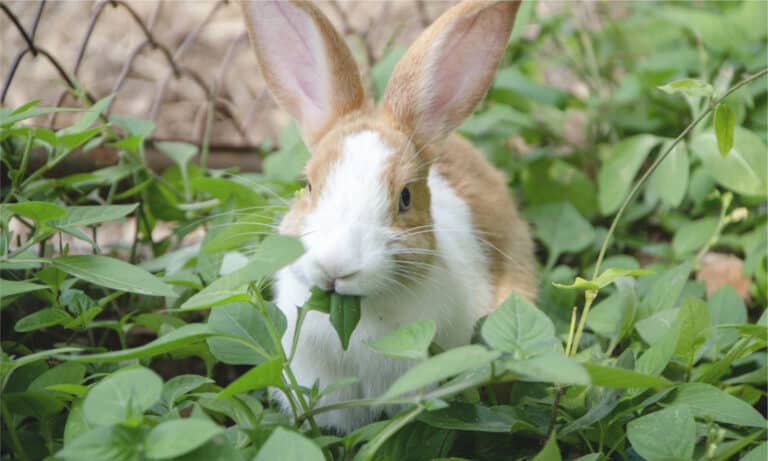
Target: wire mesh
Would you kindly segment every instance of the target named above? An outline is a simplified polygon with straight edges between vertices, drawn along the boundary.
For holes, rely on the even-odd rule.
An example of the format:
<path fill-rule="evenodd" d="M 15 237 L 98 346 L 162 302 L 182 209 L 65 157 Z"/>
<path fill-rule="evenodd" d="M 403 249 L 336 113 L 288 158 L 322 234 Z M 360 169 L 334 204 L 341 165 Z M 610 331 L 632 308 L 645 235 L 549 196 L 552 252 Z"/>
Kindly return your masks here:
<path fill-rule="evenodd" d="M 0 2 L 3 20 L 0 62 L 3 76 L 0 105 L 13 108 L 34 99 L 43 99 L 44 105 L 67 106 L 87 105 L 109 94 L 115 95 L 111 105 L 101 113 L 105 121 L 113 112 L 153 120 L 158 126 L 148 145 L 158 140 L 173 140 L 196 144 L 210 151 L 210 167 L 238 166 L 245 171 L 260 169 L 259 156 L 248 155 L 262 150 L 265 140 L 274 145 L 287 116 L 276 108 L 264 87 L 249 46 L 238 4 L 228 0 L 185 2 L 102 0 L 91 2 L 50 2 L 40 1 Z M 318 4 L 348 39 L 365 78 L 371 66 L 392 43 L 406 44 L 451 2 L 328 1 Z M 74 170 L 85 170 L 99 164 L 117 161 L 116 153 L 97 152 L 90 155 L 73 156 Z M 55 129 L 67 125 L 67 114 L 53 114 L 37 123 Z"/>

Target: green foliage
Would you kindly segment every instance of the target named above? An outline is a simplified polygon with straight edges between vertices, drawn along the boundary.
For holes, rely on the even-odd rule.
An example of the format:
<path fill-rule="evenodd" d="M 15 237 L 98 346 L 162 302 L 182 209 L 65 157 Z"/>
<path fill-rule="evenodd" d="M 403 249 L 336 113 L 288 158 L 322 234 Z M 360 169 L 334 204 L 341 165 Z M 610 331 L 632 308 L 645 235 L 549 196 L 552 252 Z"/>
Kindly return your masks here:
<path fill-rule="evenodd" d="M 111 460 L 315 460 L 532 459 L 763 460 L 766 456 L 765 408 L 768 331 L 768 246 L 766 208 L 768 184 L 765 2 L 704 2 L 703 4 L 628 2 L 617 15 L 611 3 L 598 5 L 599 25 L 582 27 L 567 10 L 539 20 L 536 34 L 521 33 L 536 8 L 525 1 L 506 56 L 483 105 L 459 128 L 505 173 L 541 249 L 540 292 L 534 304 L 514 294 L 480 322 L 473 344 L 443 351 L 433 321 L 409 323 L 380 338 L 362 338 L 361 345 L 412 365 L 378 400 L 340 402 L 337 407 L 398 404 L 403 412 L 347 434 L 330 434 L 316 424 L 314 416 L 337 408 L 320 406 L 320 397 L 358 383 L 354 376 L 336 383 L 297 383 L 282 336 L 300 326 L 309 309 L 326 313 L 346 350 L 362 313 L 361 299 L 315 290 L 291 327 L 270 299 L 269 277 L 303 254 L 301 242 L 272 232 L 292 195 L 302 187 L 300 172 L 309 155 L 294 124 L 282 131 L 278 150 L 265 158 L 262 174 L 238 174 L 236 170 L 212 170 L 195 163 L 199 145 L 154 143 L 174 164 L 160 174 L 147 168 L 144 144 L 155 128 L 151 121 L 114 115 L 100 117 L 111 96 L 80 112 L 72 126 L 56 132 L 30 124 L 34 117 L 78 109 L 47 109 L 36 100 L 16 109 L 0 108 L 0 158 L 3 174 L 0 214 L 0 306 L 3 315 L 0 381 L 3 430 L 0 459 Z M 103 145 L 121 150 L 117 165 L 59 178 L 50 173 L 74 151 Z M 743 260 L 732 287 L 707 275 L 707 254 L 715 250 Z M 373 95 L 379 97 L 402 48 L 389 47 L 369 72 Z M 115 222 L 134 228 L 134 238 L 126 247 L 102 246 L 100 236 Z M 270 396 L 285 394 L 289 409 L 279 411 Z M 43 153 L 43 163 L 30 169 L 32 150 Z M 199 245 L 186 243 L 196 230 L 206 231 Z M 745 77 L 763 75 L 730 92 Z"/>

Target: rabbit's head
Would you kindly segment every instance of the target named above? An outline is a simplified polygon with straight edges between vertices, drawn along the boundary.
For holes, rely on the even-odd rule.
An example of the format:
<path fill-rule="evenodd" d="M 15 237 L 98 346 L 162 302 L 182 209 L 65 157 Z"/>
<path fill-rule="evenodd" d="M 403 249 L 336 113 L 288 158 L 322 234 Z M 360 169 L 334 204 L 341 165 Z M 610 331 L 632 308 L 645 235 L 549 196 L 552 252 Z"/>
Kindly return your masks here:
<path fill-rule="evenodd" d="M 276 101 L 297 120 L 312 156 L 305 169 L 307 184 L 281 225 L 281 232 L 301 237 L 307 251 L 292 270 L 308 284 L 345 294 L 366 295 L 384 292 L 415 280 L 433 264 L 435 241 L 432 225 L 430 188 L 428 182 L 430 167 L 443 139 L 468 116 L 487 90 L 504 51 L 519 2 L 465 1 L 451 8 L 426 29 L 397 64 L 378 107 L 366 96 L 357 66 L 344 40 L 314 4 L 302 1 L 244 1 L 243 10 L 261 71 Z"/>

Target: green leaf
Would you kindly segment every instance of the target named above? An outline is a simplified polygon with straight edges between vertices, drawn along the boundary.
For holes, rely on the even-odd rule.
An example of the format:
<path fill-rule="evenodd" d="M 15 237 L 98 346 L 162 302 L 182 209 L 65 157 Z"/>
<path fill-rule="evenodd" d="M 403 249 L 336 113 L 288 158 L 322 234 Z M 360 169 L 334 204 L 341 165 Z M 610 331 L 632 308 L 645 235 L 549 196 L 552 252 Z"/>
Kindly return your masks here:
<path fill-rule="evenodd" d="M 143 413 L 160 399 L 162 388 L 162 379 L 151 370 L 139 367 L 120 370 L 105 378 L 93 387 L 85 398 L 83 409 L 86 420 L 93 425 L 106 426 L 123 423 L 136 426 L 143 418 Z"/>
<path fill-rule="evenodd" d="M 33 331 L 64 323 L 73 319 L 63 309 L 57 308 L 45 308 L 28 315 L 17 321 L 13 329 L 18 332 L 26 332 Z"/>
<path fill-rule="evenodd" d="M 310 296 L 304 306 L 305 309 L 315 310 L 321 312 L 328 314 L 330 313 L 331 293 L 320 289 L 316 287 L 313 287 L 310 292 Z"/>
<path fill-rule="evenodd" d="M 715 110 L 714 119 L 714 128 L 720 153 L 723 157 L 727 156 L 733 145 L 734 131 L 736 117 L 734 113 L 728 105 L 724 103 L 720 103 Z"/>
<path fill-rule="evenodd" d="M 685 79 L 674 81 L 657 88 L 669 94 L 683 93 L 689 96 L 696 97 L 708 97 L 712 95 L 714 91 L 712 85 L 701 80 L 689 78 Z"/>
<path fill-rule="evenodd" d="M 21 294 L 50 288 L 46 285 L 42 285 L 24 281 L 15 281 L 0 279 L 0 297 L 4 298 Z"/>
<path fill-rule="evenodd" d="M 145 453 L 149 459 L 167 459 L 174 458 L 189 452 L 199 447 L 215 436 L 223 432 L 223 428 L 206 419 L 192 418 L 164 421 L 150 430 L 145 441 L 146 448 Z"/>
<path fill-rule="evenodd" d="M 689 366 L 693 365 L 698 350 L 706 341 L 710 326 L 710 319 L 708 307 L 704 301 L 693 298 L 686 298 L 679 309 L 674 328 L 678 330 L 680 334 L 675 352 L 675 356 L 679 357 L 683 362 Z"/>
<path fill-rule="evenodd" d="M 676 230 L 673 238 L 672 245 L 675 255 L 681 258 L 700 249 L 709 242 L 717 227 L 719 221 L 717 217 L 705 217 L 700 219 L 687 222 L 681 226 Z"/>
<path fill-rule="evenodd" d="M 197 154 L 198 149 L 196 145 L 182 142 L 157 141 L 152 145 L 159 151 L 166 155 L 175 163 L 181 167 L 185 166 L 193 156 Z"/>
<path fill-rule="evenodd" d="M 506 419 L 499 416 L 486 407 L 480 405 L 458 402 L 452 402 L 450 407 L 433 411 L 424 412 L 419 416 L 419 420 L 431 426 L 443 429 L 452 430 L 499 433 L 509 433 L 512 429 L 512 424 Z"/>
<path fill-rule="evenodd" d="M 709 299 L 707 303 L 709 309 L 712 326 L 731 324 L 747 324 L 747 310 L 744 302 L 732 286 L 727 283 L 725 286 L 714 293 Z M 718 347 L 722 349 L 731 345 L 738 339 L 738 332 L 732 330 L 716 329 L 715 333 Z"/>
<path fill-rule="evenodd" d="M 360 307 L 361 299 L 359 296 L 353 296 L 341 295 L 335 293 L 331 293 L 330 304 L 330 321 L 337 333 L 341 342 L 342 349 L 346 351 L 348 347 L 350 338 L 360 319 L 361 315 Z"/>
<path fill-rule="evenodd" d="M 734 144 L 727 158 L 721 155 L 717 146 L 715 134 L 711 132 L 701 133 L 693 138 L 690 145 L 692 150 L 700 159 L 706 172 L 713 177 L 719 184 L 740 194 L 765 197 L 768 193 L 768 158 L 765 154 L 767 149 L 765 144 L 758 136 L 746 129 L 737 126 L 734 131 Z"/>
<path fill-rule="evenodd" d="M 280 358 L 276 358 L 255 367 L 239 377 L 220 392 L 217 398 L 222 398 L 227 397 L 257 389 L 265 388 L 269 386 L 279 387 L 283 386 L 282 375 L 283 360 Z"/>
<path fill-rule="evenodd" d="M 569 289 L 591 291 L 598 291 L 600 287 L 597 283 L 590 281 L 580 277 L 576 277 L 575 281 L 570 284 L 564 284 L 553 282 L 553 286 L 564 289 Z"/>
<path fill-rule="evenodd" d="M 597 291 L 623 277 L 636 276 L 641 276 L 653 274 L 652 271 L 641 269 L 631 269 L 609 268 L 601 273 L 595 280 L 586 280 L 580 277 L 576 277 L 575 282 L 569 285 L 566 285 L 558 283 L 553 283 L 554 286 L 565 289 L 579 289 Z"/>
<path fill-rule="evenodd" d="M 662 373 L 673 356 L 675 352 L 680 334 L 679 330 L 675 328 L 670 328 L 661 338 L 650 346 L 639 358 L 636 365 L 636 371 L 643 374 L 654 376 L 658 376 Z"/>
<path fill-rule="evenodd" d="M 653 274 L 652 271 L 641 269 L 630 269 L 608 268 L 601 273 L 594 281 L 600 288 L 607 286 L 619 279 L 623 277 L 632 277 L 643 276 Z"/>
<path fill-rule="evenodd" d="M 219 335 L 219 333 L 211 329 L 208 325 L 204 324 L 195 323 L 193 324 L 185 325 L 169 332 L 150 342 L 141 346 L 134 348 L 86 355 L 72 356 L 62 356 L 61 358 L 68 360 L 87 363 L 112 362 L 120 362 L 128 360 L 149 358 L 183 348 L 210 337 Z"/>
<path fill-rule="evenodd" d="M 424 387 L 468 370 L 482 367 L 488 364 L 501 354 L 497 351 L 490 351 L 481 346 L 475 345 L 468 345 L 446 351 L 414 366 L 394 382 L 381 398 L 383 400 L 391 399 L 420 389 Z"/>
<path fill-rule="evenodd" d="M 587 317 L 586 323 L 589 328 L 597 334 L 612 340 L 612 344 L 616 344 L 621 339 L 630 332 L 633 325 L 636 313 L 637 303 L 637 297 L 633 289 L 623 289 L 614 293 L 597 304 L 591 309 Z"/>
<path fill-rule="evenodd" d="M 127 134 L 137 136 L 143 140 L 149 136 L 155 129 L 155 125 L 153 121 L 129 116 L 124 116 L 114 115 L 110 117 L 110 121 L 116 126 L 122 129 Z"/>
<path fill-rule="evenodd" d="M 535 229 L 535 234 L 547 247 L 549 251 L 549 260 L 554 262 L 562 252 L 579 252 L 588 246 L 594 241 L 595 233 L 590 223 L 580 215 L 578 211 L 569 202 L 556 202 L 534 207 L 528 211 L 527 215 L 534 225 Z"/>
<path fill-rule="evenodd" d="M 659 377 L 621 368 L 617 368 L 588 364 L 582 365 L 588 372 L 593 385 L 617 389 L 642 388 L 657 388 L 670 386 L 672 384 L 663 377 Z"/>
<path fill-rule="evenodd" d="M 383 337 L 368 343 L 371 348 L 388 356 L 396 358 L 415 359 L 424 359 L 428 357 L 428 348 L 434 338 L 436 331 L 436 326 L 433 320 L 424 320 L 411 323 L 400 328 Z"/>
<path fill-rule="evenodd" d="M 680 295 L 692 269 L 692 265 L 688 262 L 683 263 L 670 269 L 659 275 L 653 283 L 649 291 L 641 300 L 638 310 L 638 314 L 639 318 L 643 319 L 661 311 L 672 308 Z"/>
<path fill-rule="evenodd" d="M 119 426 L 108 426 L 104 427 L 98 427 L 82 433 L 72 440 L 65 444 L 63 449 L 56 453 L 56 457 L 70 461 L 97 460 L 124 461 L 135 461 L 140 458 L 140 451 L 143 445 L 144 430 L 140 428 Z"/>
<path fill-rule="evenodd" d="M 303 247 L 300 241 L 291 237 L 276 235 L 272 235 L 263 240 L 259 247 L 257 252 L 246 266 L 220 278 L 190 298 L 181 306 L 181 310 L 193 310 L 204 309 L 236 301 L 245 301 L 250 299 L 245 293 L 244 286 L 249 283 L 271 275 L 281 268 L 293 262 L 304 252 Z"/>
<path fill-rule="evenodd" d="M 768 443 L 764 442 L 755 448 L 748 452 L 740 461 L 763 461 L 768 458 Z"/>
<path fill-rule="evenodd" d="M 83 132 L 92 126 L 98 119 L 101 113 L 112 101 L 115 95 L 113 94 L 105 97 L 96 102 L 83 113 L 75 124 L 58 131 L 57 134 L 73 134 Z"/>
<path fill-rule="evenodd" d="M 168 408 L 172 408 L 177 401 L 183 396 L 192 391 L 206 384 L 215 382 L 210 378 L 197 375 L 180 375 L 172 378 L 164 383 L 161 395 L 161 398 Z"/>
<path fill-rule="evenodd" d="M 248 303 L 238 302 L 219 307 L 212 311 L 208 319 L 208 326 L 213 330 L 230 336 L 238 341 L 227 338 L 211 338 L 207 340 L 210 351 L 218 360 L 228 364 L 251 365 L 257 365 L 278 356 L 278 350 L 272 339 L 264 317 L 259 309 Z M 279 309 L 269 302 L 267 308 L 271 321 L 277 330 L 280 337 L 286 329 L 286 321 Z"/>
<path fill-rule="evenodd" d="M 0 127 L 7 127 L 19 121 L 52 113 L 67 112 L 79 112 L 83 110 L 79 108 L 48 108 L 34 107 L 40 100 L 36 100 L 21 106 L 12 112 L 0 111 Z"/>
<path fill-rule="evenodd" d="M 117 220 L 133 212 L 137 208 L 138 203 L 127 205 L 82 206 L 70 206 L 66 208 L 66 215 L 56 221 L 55 225 L 59 226 L 84 227 L 103 222 Z"/>
<path fill-rule="evenodd" d="M 540 382 L 547 382 L 568 385 L 590 385 L 590 376 L 582 365 L 571 358 L 567 357 L 561 353 L 551 352 L 546 354 L 523 360 L 507 360 L 503 362 L 504 367 L 509 371 L 523 377 L 525 381 Z"/>
<path fill-rule="evenodd" d="M 123 261 L 105 256 L 89 255 L 77 255 L 55 258 L 51 262 L 54 266 L 71 275 L 80 278 L 93 284 L 126 292 L 157 296 L 176 296 L 171 287 L 167 285 L 150 273 L 138 267 Z"/>
<path fill-rule="evenodd" d="M 598 177 L 598 202 L 602 215 L 610 215 L 617 211 L 619 207 L 628 194 L 637 173 L 652 148 L 658 144 L 659 138 L 647 135 L 637 135 L 623 140 L 612 146 L 608 157 L 600 170 Z M 567 229 L 562 230 L 567 234 Z"/>
<path fill-rule="evenodd" d="M 278 427 L 260 449 L 254 461 L 273 461 L 277 460 L 292 461 L 324 461 L 325 459 L 320 448 L 311 441 L 304 437 L 294 432 Z"/>
<path fill-rule="evenodd" d="M 561 342 L 556 338 L 554 324 L 547 316 L 533 305 L 514 292 L 510 297 L 488 316 L 482 326 L 481 333 L 484 340 L 492 347 L 501 351 L 511 353 L 513 359 L 524 359 L 558 350 Z"/>
<path fill-rule="evenodd" d="M 13 213 L 30 219 L 37 223 L 46 223 L 52 220 L 63 217 L 66 213 L 66 209 L 57 205 L 46 202 L 28 201 L 4 205 L 2 206 Z"/>
<path fill-rule="evenodd" d="M 20 417 L 30 416 L 41 420 L 61 412 L 64 407 L 63 402 L 48 391 L 28 391 L 24 392 L 3 392 L 3 402 L 7 405 L 10 412 Z"/>
<path fill-rule="evenodd" d="M 553 432 L 549 437 L 545 445 L 541 451 L 531 460 L 533 461 L 561 461 L 561 455 L 558 447 L 557 442 L 556 434 Z"/>
<path fill-rule="evenodd" d="M 85 376 L 86 368 L 84 365 L 77 363 L 65 362 L 46 371 L 33 380 L 27 388 L 31 391 L 43 391 L 52 386 L 72 384 L 80 384 Z"/>
<path fill-rule="evenodd" d="M 684 406 L 666 408 L 630 421 L 627 426 L 627 436 L 632 446 L 637 453 L 648 461 L 687 460 L 693 458 L 693 452 L 696 439 L 696 427 L 694 419 L 689 409 Z"/>
<path fill-rule="evenodd" d="M 731 424 L 741 427 L 751 427 L 766 428 L 767 420 L 753 407 L 744 401 L 725 392 L 709 384 L 701 383 L 687 383 L 679 386 L 674 399 L 671 403 L 672 407 L 683 406 L 688 407 L 694 416 L 714 420 L 722 423 Z"/>
<path fill-rule="evenodd" d="M 679 142 L 667 156 L 658 166 L 649 179 L 646 189 L 647 193 L 654 197 L 658 197 L 665 206 L 672 208 L 676 208 L 681 204 L 687 190 L 689 181 L 690 164 L 687 150 L 684 142 Z M 665 152 L 673 141 L 665 141 L 659 152 Z"/>

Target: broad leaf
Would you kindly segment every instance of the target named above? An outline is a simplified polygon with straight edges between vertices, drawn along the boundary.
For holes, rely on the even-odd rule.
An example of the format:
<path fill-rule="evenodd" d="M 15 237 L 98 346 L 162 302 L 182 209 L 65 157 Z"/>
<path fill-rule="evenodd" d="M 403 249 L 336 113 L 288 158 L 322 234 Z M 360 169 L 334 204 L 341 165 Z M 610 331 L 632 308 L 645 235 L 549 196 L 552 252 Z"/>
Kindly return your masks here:
<path fill-rule="evenodd" d="M 207 324 L 191 324 L 182 326 L 163 335 L 153 341 L 135 348 L 85 355 L 61 357 L 68 360 L 88 363 L 109 362 L 120 362 L 133 359 L 140 359 L 147 358 L 170 352 L 177 349 L 183 348 L 210 337 L 219 335 L 219 333 L 213 330 Z"/>
<path fill-rule="evenodd" d="M 560 352 L 552 352 L 522 360 L 507 360 L 503 361 L 504 367 L 509 371 L 520 376 L 526 381 L 539 382 L 547 382 L 571 385 L 586 385 L 590 384 L 590 376 L 582 365 L 571 358 L 567 357 Z"/>
<path fill-rule="evenodd" d="M 424 320 L 411 323 L 398 329 L 384 337 L 368 343 L 370 347 L 390 357 L 410 359 L 423 359 L 428 357 L 428 349 L 436 333 L 436 327 L 434 322 L 430 320 Z"/>
<path fill-rule="evenodd" d="M 692 459 L 696 436 L 696 425 L 692 414 L 686 406 L 678 406 L 664 409 L 630 421 L 627 426 L 627 436 L 632 446 L 637 453 L 648 461 L 686 460 Z"/>
<path fill-rule="evenodd" d="M 254 461 L 272 461 L 279 460 L 324 461 L 325 459 L 320 448 L 311 441 L 300 435 L 294 432 L 278 427 L 260 449 Z"/>
<path fill-rule="evenodd" d="M 679 386 L 671 406 L 687 406 L 694 416 L 709 419 L 723 423 L 733 424 L 739 427 L 752 427 L 765 428 L 768 421 L 753 407 L 744 401 L 725 392 L 711 385 L 703 383 L 687 383 Z"/>
<path fill-rule="evenodd" d="M 598 180 L 599 190 L 598 197 L 601 213 L 605 215 L 613 214 L 618 208 L 627 195 L 638 171 L 652 148 L 658 144 L 659 139 L 651 135 L 638 135 L 626 139 L 613 146 L 607 159 L 599 173 Z"/>
<path fill-rule="evenodd" d="M 257 252 L 246 266 L 220 278 L 190 298 L 181 306 L 181 310 L 194 310 L 203 309 L 237 301 L 245 301 L 249 299 L 244 289 L 245 285 L 271 275 L 281 268 L 291 263 L 303 253 L 303 247 L 297 239 L 290 237 L 274 235 L 263 240 Z"/>
<path fill-rule="evenodd" d="M 533 305 L 514 292 L 508 299 L 488 316 L 482 326 L 481 333 L 484 340 L 493 348 L 510 353 L 514 359 L 523 359 L 532 357 L 556 350 L 560 347 L 560 342 L 555 336 L 555 329 L 551 320 L 542 312 Z"/>
<path fill-rule="evenodd" d="M 138 425 L 143 418 L 143 413 L 160 399 L 162 388 L 162 379 L 152 371 L 146 368 L 136 367 L 121 370 L 103 379 L 91 389 L 85 399 L 83 409 L 86 420 L 93 425 L 106 426 L 123 423 L 130 425 Z"/>
<path fill-rule="evenodd" d="M 712 95 L 714 91 L 712 85 L 704 81 L 696 79 L 687 78 L 667 83 L 669 84 L 657 87 L 661 90 L 669 94 L 682 93 L 694 97 L 708 97 Z"/>
<path fill-rule="evenodd" d="M 8 297 L 30 292 L 47 289 L 47 286 L 24 281 L 15 281 L 0 279 L 0 297 Z"/>
<path fill-rule="evenodd" d="M 360 307 L 361 299 L 359 296 L 353 296 L 341 295 L 335 293 L 331 293 L 330 304 L 330 321 L 337 333 L 341 343 L 342 349 L 346 351 L 349 345 L 350 339 L 360 319 L 361 315 Z"/>
<path fill-rule="evenodd" d="M 227 397 L 257 389 L 265 388 L 269 386 L 282 386 L 282 374 L 283 360 L 280 358 L 276 358 L 255 367 L 239 377 L 220 392 L 218 398 Z"/>
<path fill-rule="evenodd" d="M 583 366 L 589 374 L 592 384 L 609 388 L 623 389 L 636 388 L 654 388 L 665 387 L 672 384 L 664 378 L 646 374 L 622 368 L 617 368 L 602 366 L 591 364 L 584 364 Z"/>
<path fill-rule="evenodd" d="M 577 252 L 582 250 L 592 243 L 595 237 L 594 230 L 589 222 L 581 216 L 577 210 L 569 202 L 559 202 L 557 203 L 550 203 L 530 209 L 527 214 L 534 226 L 535 235 L 546 245 L 549 251 L 549 260 L 554 262 L 561 253 L 568 252 Z"/>
<path fill-rule="evenodd" d="M 716 135 L 719 151 L 723 157 L 727 156 L 733 145 L 734 130 L 736 119 L 735 114 L 728 105 L 724 103 L 720 103 L 715 110 L 714 119 L 714 130 Z"/>
<path fill-rule="evenodd" d="M 132 204 L 128 205 L 115 205 L 93 206 L 71 206 L 66 208 L 66 215 L 56 221 L 55 225 L 59 226 L 80 227 L 84 227 L 103 222 L 117 220 L 131 213 L 137 208 L 138 204 Z"/>
<path fill-rule="evenodd" d="M 714 133 L 706 132 L 698 135 L 693 138 L 690 145 L 692 150 L 702 162 L 705 170 L 721 185 L 741 194 L 765 197 L 768 193 L 768 158 L 765 154 L 767 148 L 763 141 L 755 134 L 740 127 L 736 127 L 734 133 L 734 144 L 727 157 L 723 157 L 720 153 Z"/>
<path fill-rule="evenodd" d="M 223 428 L 206 419 L 192 418 L 184 418 L 162 422 L 150 430 L 145 441 L 145 454 L 150 459 L 172 459 L 189 452 L 206 443 L 211 438 L 223 432 Z"/>
<path fill-rule="evenodd" d="M 117 426 L 98 427 L 80 434 L 72 440 L 65 444 L 64 448 L 56 454 L 56 458 L 71 461 L 96 460 L 125 461 L 133 461 L 138 460 L 143 443 L 144 428 Z"/>
<path fill-rule="evenodd" d="M 553 432 L 549 437 L 546 443 L 543 448 L 531 461 L 561 461 L 561 455 L 557 443 L 557 438 L 555 433 Z"/>
<path fill-rule="evenodd" d="M 77 255 L 54 258 L 51 262 L 57 268 L 71 275 L 97 285 L 126 292 L 157 296 L 176 296 L 172 288 L 147 271 L 124 261 L 104 256 L 92 255 Z"/>
<path fill-rule="evenodd" d="M 689 178 L 690 164 L 688 155 L 688 151 L 683 142 L 679 142 L 655 170 L 649 179 L 646 189 L 646 193 L 653 197 L 658 197 L 665 206 L 672 208 L 678 207 L 684 198 L 689 182 Z M 672 141 L 667 141 L 662 146 L 660 151 L 665 153 Z"/>
<path fill-rule="evenodd" d="M 490 351 L 478 345 L 469 345 L 449 350 L 413 367 L 395 381 L 381 398 L 383 400 L 392 399 L 423 388 L 439 381 L 466 371 L 485 366 L 495 359 L 501 354 L 497 351 Z"/>
<path fill-rule="evenodd" d="M 277 357 L 277 349 L 261 312 L 255 305 L 239 302 L 226 305 L 213 310 L 208 319 L 208 325 L 211 330 L 230 336 L 232 338 L 209 338 L 207 342 L 211 352 L 218 360 L 228 364 L 249 365 L 257 365 Z M 286 328 L 286 319 L 274 304 L 268 303 L 267 308 L 271 321 L 281 337 Z"/>
<path fill-rule="evenodd" d="M 673 238 L 672 246 L 676 255 L 681 258 L 688 254 L 698 250 L 706 245 L 712 237 L 718 225 L 718 217 L 705 217 L 700 219 L 688 222 L 679 227 L 676 231 Z"/>

